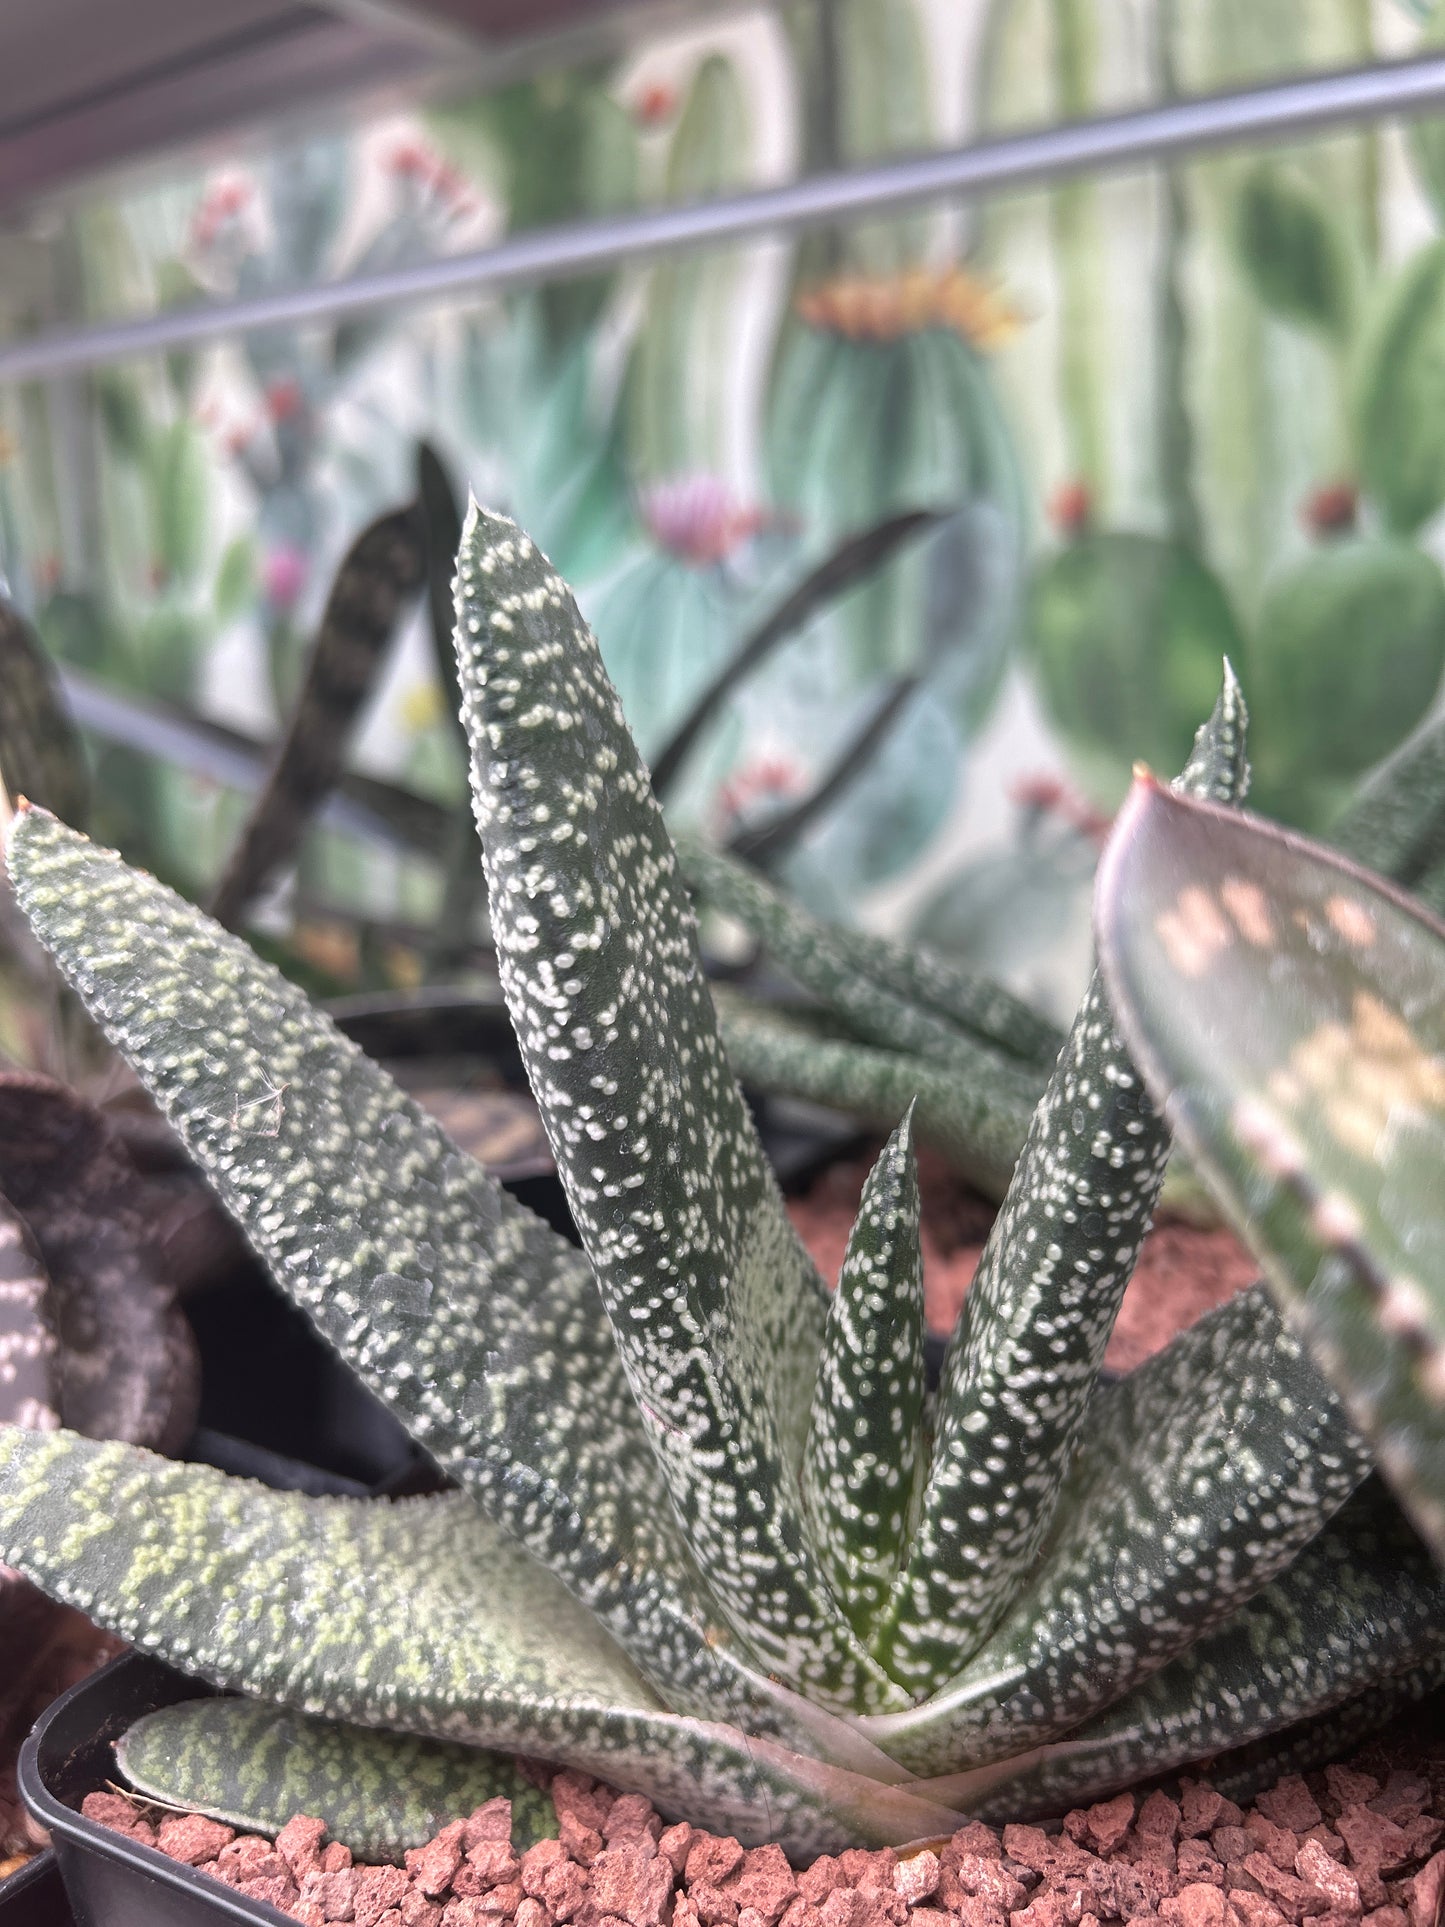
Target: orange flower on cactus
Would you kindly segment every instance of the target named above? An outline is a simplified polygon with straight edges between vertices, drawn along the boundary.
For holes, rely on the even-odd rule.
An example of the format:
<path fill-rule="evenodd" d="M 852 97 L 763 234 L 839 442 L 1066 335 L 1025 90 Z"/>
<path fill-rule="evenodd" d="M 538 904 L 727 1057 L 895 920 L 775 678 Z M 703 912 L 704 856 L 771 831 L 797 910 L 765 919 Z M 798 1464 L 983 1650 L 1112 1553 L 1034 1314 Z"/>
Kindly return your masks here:
<path fill-rule="evenodd" d="M 859 341 L 887 342 L 931 329 L 950 330 L 983 352 L 1004 345 L 1018 330 L 1024 318 L 992 284 L 957 266 L 939 270 L 911 269 L 887 278 L 847 274 L 799 292 L 795 310 L 806 325 Z"/>
<path fill-rule="evenodd" d="M 1059 485 L 1050 498 L 1047 512 L 1050 521 L 1062 536 L 1071 538 L 1086 534 L 1092 519 L 1092 498 L 1087 485 L 1078 479 Z"/>

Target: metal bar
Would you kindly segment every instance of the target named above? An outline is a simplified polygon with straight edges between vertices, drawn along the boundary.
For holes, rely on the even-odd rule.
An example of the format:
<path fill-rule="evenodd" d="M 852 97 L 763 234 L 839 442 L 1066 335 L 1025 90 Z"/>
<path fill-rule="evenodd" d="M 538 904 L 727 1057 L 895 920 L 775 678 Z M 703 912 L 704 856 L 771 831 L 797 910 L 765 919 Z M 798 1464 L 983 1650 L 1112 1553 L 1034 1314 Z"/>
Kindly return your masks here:
<path fill-rule="evenodd" d="M 0 348 L 0 380 L 26 380 L 173 348 L 230 333 L 330 320 L 373 308 L 432 300 L 457 293 L 504 290 L 588 273 L 665 253 L 854 219 L 950 196 L 1000 193 L 1076 173 L 1126 167 L 1205 148 L 1290 137 L 1336 125 L 1445 106 L 1445 53 L 1168 103 L 855 169 L 841 170 L 735 196 L 645 211 L 609 220 L 561 224 L 513 236 L 485 249 L 406 267 L 222 303 L 209 303 L 128 322 L 55 330 Z"/>

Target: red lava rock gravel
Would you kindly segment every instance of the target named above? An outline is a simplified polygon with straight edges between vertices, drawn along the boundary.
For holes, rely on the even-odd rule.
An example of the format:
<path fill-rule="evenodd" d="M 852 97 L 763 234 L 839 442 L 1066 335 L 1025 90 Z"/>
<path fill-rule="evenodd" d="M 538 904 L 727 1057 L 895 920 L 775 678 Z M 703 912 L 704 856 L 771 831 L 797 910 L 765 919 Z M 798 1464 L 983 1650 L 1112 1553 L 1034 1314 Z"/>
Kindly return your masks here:
<path fill-rule="evenodd" d="M 578 1773 L 562 1772 L 551 1782 L 561 1833 L 519 1853 L 512 1847 L 510 1804 L 496 1799 L 405 1856 L 405 1867 L 357 1865 L 345 1845 L 326 1842 L 322 1820 L 297 1815 L 272 1842 L 197 1815 L 166 1815 L 116 1792 L 91 1793 L 83 1813 L 316 1927 L 334 1922 L 356 1927 L 1301 1927 L 1442 1927 L 1445 1907 L 1445 1746 L 1385 1755 L 1376 1743 L 1351 1764 L 1283 1779 L 1245 1811 L 1203 1781 L 1182 1780 L 1179 1796 L 1127 1793 L 1066 1814 L 1061 1826 L 969 1824 L 950 1838 L 903 1850 L 848 1850 L 796 1871 L 776 1845 L 749 1849 L 681 1823 L 668 1826 L 639 1795 L 620 1795 Z"/>
<path fill-rule="evenodd" d="M 1163 1222 L 1148 1233 L 1103 1361 L 1111 1371 L 1127 1372 L 1167 1344 L 1176 1334 L 1260 1276 L 1257 1262 L 1227 1228 L 1202 1229 L 1176 1220 Z M 924 1146 L 919 1152 L 925 1309 L 929 1329 L 945 1336 L 952 1330 L 995 1214 L 995 1206 L 967 1188 L 941 1157 Z M 836 1281 L 872 1156 L 833 1163 L 805 1195 L 787 1200 L 789 1215 L 823 1276 L 831 1284 Z"/>

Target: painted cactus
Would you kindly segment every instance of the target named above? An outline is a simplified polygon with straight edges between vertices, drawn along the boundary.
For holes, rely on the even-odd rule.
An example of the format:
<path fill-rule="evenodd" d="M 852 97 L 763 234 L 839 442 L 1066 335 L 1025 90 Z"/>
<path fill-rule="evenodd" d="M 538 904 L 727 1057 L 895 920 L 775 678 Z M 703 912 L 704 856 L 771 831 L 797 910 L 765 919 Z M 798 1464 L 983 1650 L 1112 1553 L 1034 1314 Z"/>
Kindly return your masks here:
<path fill-rule="evenodd" d="M 1418 1528 L 1445 1560 L 1445 1238 L 1439 1178 L 1445 1151 L 1445 1043 L 1439 1018 L 1445 971 L 1445 928 L 1415 902 L 1335 853 L 1261 823 L 1176 798 L 1145 776 L 1137 782 L 1101 869 L 1098 898 L 1100 951 L 1114 1009 L 1152 1092 L 1258 1256 L 1284 1314 L 1337 1386 Z"/>
<path fill-rule="evenodd" d="M 285 1788 L 268 1776 L 275 1730 L 248 1702 L 166 1714 L 125 1750 L 136 1779 L 164 1796 L 260 1819 L 335 1781 L 338 1752 L 405 1795 L 399 1751 L 431 1739 L 568 1760 L 713 1826 L 795 1851 L 939 1833 L 967 1812 L 1043 1809 L 1259 1736 L 1442 1662 L 1440 1575 L 1371 1492 L 1368 1450 L 1263 1291 L 1247 1291 L 1122 1385 L 1099 1388 L 1097 1367 L 1161 1181 L 1168 1143 L 1093 983 L 1039 1104 L 930 1412 L 919 1381 L 916 1196 L 906 1118 L 870 1179 L 837 1294 L 830 1300 L 791 1228 L 723 1051 L 672 846 L 593 641 L 561 579 L 514 524 L 474 510 L 459 555 L 457 640 L 477 810 L 505 993 L 585 1248 L 578 1253 L 512 1201 L 291 986 L 178 898 L 35 810 L 17 820 L 7 854 L 20 902 L 91 1010 L 149 1085 L 278 1281 L 463 1489 L 401 1504 L 306 1499 L 57 1430 L 0 1436 L 0 1548 L 48 1589 L 192 1671 L 288 1710 Z M 1190 792 L 1234 802 L 1244 786 L 1243 713 L 1229 684 L 1181 779 Z M 372 1830 L 404 1845 L 409 1821 L 381 1800 Z"/>

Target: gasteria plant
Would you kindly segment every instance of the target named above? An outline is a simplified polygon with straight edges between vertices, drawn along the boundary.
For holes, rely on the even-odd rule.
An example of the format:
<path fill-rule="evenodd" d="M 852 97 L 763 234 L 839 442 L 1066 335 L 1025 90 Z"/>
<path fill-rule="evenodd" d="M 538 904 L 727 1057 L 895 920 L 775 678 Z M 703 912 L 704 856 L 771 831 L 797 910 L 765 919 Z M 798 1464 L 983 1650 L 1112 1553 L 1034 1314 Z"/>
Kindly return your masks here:
<path fill-rule="evenodd" d="M 0 1552 L 150 1652 L 257 1698 L 153 1714 L 122 1745 L 123 1768 L 146 1790 L 260 1823 L 326 1800 L 339 1775 L 402 1791 L 457 1772 L 456 1742 L 574 1762 L 700 1821 L 800 1853 L 939 1833 L 968 1812 L 1043 1809 L 1271 1732 L 1440 1660 L 1444 1584 L 1399 1514 L 1368 1492 L 1369 1452 L 1261 1289 L 1244 1293 L 1123 1384 L 1099 1388 L 1097 1367 L 1160 1183 L 1167 1142 L 1093 984 L 1038 1107 L 932 1406 L 922 1390 L 917 1186 L 907 1117 L 872 1172 L 832 1303 L 792 1230 L 725 1060 L 671 843 L 592 639 L 547 560 L 513 524 L 473 509 L 459 554 L 457 643 L 480 829 L 504 989 L 585 1248 L 578 1253 L 510 1200 L 288 984 L 178 898 L 33 809 L 10 832 L 9 869 L 21 904 L 97 1019 L 146 1080 L 279 1282 L 463 1489 L 394 1505 L 283 1494 L 61 1431 L 0 1436 Z M 1242 706 L 1231 678 L 1181 780 L 1192 793 L 1233 802 L 1246 781 Z M 402 1845 L 418 1824 L 380 1794 L 369 1838 Z"/>

